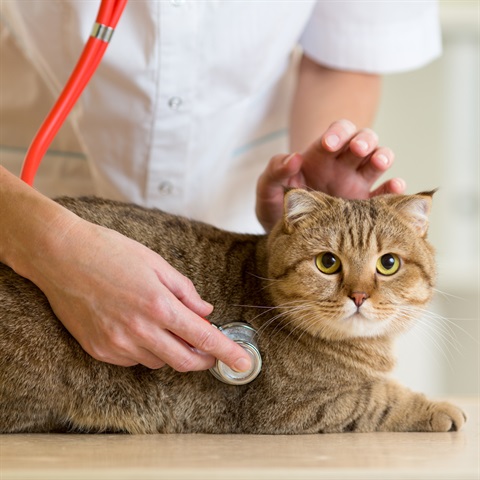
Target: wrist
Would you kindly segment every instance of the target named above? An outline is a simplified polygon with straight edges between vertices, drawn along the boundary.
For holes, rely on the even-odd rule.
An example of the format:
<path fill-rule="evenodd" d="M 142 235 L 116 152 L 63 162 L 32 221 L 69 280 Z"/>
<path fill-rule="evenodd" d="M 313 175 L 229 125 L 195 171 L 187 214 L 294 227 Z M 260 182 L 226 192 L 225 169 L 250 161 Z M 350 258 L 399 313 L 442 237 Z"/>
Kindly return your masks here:
<path fill-rule="evenodd" d="M 2 213 L 0 221 L 0 261 L 9 266 L 20 275 L 38 284 L 43 264 L 53 255 L 58 255 L 57 249 L 64 231 L 68 230 L 79 218 L 55 202 L 33 189 L 0 166 L 0 209 Z"/>

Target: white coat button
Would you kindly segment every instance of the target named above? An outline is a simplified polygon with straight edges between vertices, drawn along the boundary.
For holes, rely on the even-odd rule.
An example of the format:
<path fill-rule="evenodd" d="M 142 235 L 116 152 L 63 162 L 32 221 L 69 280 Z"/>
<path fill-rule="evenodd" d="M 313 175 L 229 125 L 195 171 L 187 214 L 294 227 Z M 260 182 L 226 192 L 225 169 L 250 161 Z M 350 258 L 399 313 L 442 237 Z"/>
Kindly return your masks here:
<path fill-rule="evenodd" d="M 158 186 L 158 190 L 160 193 L 161 194 L 166 196 L 172 194 L 174 190 L 174 186 L 171 182 L 167 181 L 162 181 Z"/>
<path fill-rule="evenodd" d="M 171 97 L 168 101 L 168 105 L 171 109 L 176 111 L 179 110 L 183 103 L 183 102 L 182 98 L 175 96 L 173 97 Z"/>

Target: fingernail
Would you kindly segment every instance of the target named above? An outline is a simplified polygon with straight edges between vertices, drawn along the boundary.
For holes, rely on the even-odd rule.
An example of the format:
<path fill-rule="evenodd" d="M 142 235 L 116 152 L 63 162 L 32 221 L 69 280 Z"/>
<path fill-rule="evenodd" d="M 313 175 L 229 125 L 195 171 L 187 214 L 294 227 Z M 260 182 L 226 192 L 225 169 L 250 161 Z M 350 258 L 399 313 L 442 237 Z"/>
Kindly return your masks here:
<path fill-rule="evenodd" d="M 330 134 L 332 135 L 328 135 L 325 139 L 325 143 L 328 147 L 333 148 L 337 147 L 338 146 L 340 142 L 340 138 L 335 134 Z"/>
<path fill-rule="evenodd" d="M 297 155 L 296 151 L 295 153 L 293 153 L 284 159 L 282 163 L 283 166 L 287 165 L 291 160 L 292 159 Z"/>
<path fill-rule="evenodd" d="M 387 156 L 383 154 L 380 154 L 376 156 L 377 159 L 382 165 L 387 166 L 388 166 L 389 162 L 389 160 Z"/>
<path fill-rule="evenodd" d="M 210 312 L 209 314 L 213 311 L 214 307 L 213 305 L 208 302 L 204 301 L 203 302 L 204 308 Z"/>
<path fill-rule="evenodd" d="M 367 151 L 369 147 L 368 143 L 366 141 L 362 140 L 359 140 L 356 142 L 358 147 L 359 147 L 361 151 Z"/>
<path fill-rule="evenodd" d="M 242 357 L 235 362 L 233 366 L 234 370 L 238 372 L 243 372 L 248 371 L 251 367 L 251 361 L 246 358 Z"/>
<path fill-rule="evenodd" d="M 403 192 L 406 188 L 406 183 L 401 179 L 395 179 L 391 182 L 395 185 L 397 191 L 399 192 Z"/>

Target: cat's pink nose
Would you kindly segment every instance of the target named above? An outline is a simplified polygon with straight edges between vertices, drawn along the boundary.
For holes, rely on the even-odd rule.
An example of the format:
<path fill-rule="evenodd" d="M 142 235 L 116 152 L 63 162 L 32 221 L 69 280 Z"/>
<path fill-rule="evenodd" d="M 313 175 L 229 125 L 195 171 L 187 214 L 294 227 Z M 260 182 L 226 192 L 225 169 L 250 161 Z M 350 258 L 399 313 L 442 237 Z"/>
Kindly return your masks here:
<path fill-rule="evenodd" d="M 354 302 L 357 307 L 360 307 L 368 297 L 368 295 L 364 292 L 353 292 L 350 297 Z"/>

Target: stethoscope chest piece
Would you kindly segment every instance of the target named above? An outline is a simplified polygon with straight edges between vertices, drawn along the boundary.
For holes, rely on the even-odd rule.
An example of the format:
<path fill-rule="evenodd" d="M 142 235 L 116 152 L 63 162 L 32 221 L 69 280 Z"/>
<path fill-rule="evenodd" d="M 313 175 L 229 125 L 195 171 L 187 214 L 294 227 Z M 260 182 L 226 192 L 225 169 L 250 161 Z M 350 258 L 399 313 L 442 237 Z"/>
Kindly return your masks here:
<path fill-rule="evenodd" d="M 217 359 L 216 365 L 209 370 L 215 378 L 225 383 L 233 385 L 241 385 L 249 383 L 255 379 L 260 373 L 262 365 L 262 361 L 256 340 L 257 333 L 255 329 L 246 323 L 238 322 L 232 322 L 218 327 L 221 332 L 244 348 L 251 358 L 252 365 L 250 369 L 244 372 L 236 372 Z"/>

